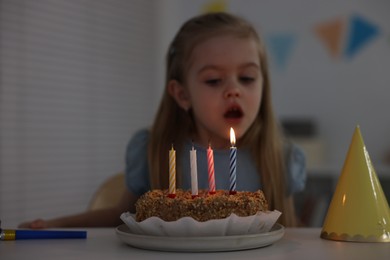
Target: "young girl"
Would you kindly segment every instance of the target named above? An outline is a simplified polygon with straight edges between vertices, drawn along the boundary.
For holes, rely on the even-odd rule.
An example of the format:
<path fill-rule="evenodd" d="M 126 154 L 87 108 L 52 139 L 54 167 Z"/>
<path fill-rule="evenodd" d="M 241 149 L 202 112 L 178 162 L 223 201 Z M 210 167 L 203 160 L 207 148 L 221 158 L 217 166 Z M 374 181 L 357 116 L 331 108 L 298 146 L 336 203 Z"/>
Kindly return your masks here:
<path fill-rule="evenodd" d="M 126 157 L 126 182 L 128 190 L 121 201 L 110 209 L 88 212 L 77 215 L 47 221 L 39 220 L 21 225 L 34 228 L 81 226 L 114 226 L 121 223 L 119 217 L 122 212 L 135 210 L 134 204 L 138 197 L 150 189 L 168 189 L 168 152 L 172 145 L 177 149 L 177 171 L 178 187 L 190 190 L 189 152 L 193 145 L 197 151 L 198 164 L 198 181 L 199 189 L 208 189 L 206 150 L 210 144 L 214 151 L 216 189 L 229 189 L 229 129 L 233 127 L 237 140 L 237 190 L 255 191 L 262 188 L 269 203 L 271 210 L 276 209 L 283 213 L 279 221 L 286 226 L 296 226 L 296 220 L 293 202 L 293 193 L 303 190 L 305 182 L 305 161 L 302 151 L 284 140 L 273 113 L 269 77 L 264 45 L 253 27 L 243 19 L 227 13 L 211 13 L 192 18 L 181 27 L 168 49 L 167 60 L 166 88 L 154 123 L 150 130 L 142 130 L 133 137 L 128 146 Z"/>

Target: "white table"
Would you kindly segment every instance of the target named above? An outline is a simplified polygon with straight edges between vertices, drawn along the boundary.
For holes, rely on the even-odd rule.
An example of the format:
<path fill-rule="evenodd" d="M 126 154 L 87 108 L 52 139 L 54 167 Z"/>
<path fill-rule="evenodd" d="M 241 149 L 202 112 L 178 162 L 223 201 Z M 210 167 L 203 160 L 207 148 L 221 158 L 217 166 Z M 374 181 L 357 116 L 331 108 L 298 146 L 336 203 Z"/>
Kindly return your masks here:
<path fill-rule="evenodd" d="M 119 259 L 178 259 L 182 260 L 201 259 L 221 259 L 225 260 L 232 259 L 236 260 L 247 259 L 302 259 L 306 260 L 313 259 L 367 259 L 371 260 L 382 259 L 390 259 L 390 243 L 367 243 L 339 242 L 321 239 L 319 236 L 321 230 L 318 228 L 286 228 L 284 237 L 271 246 L 256 249 L 227 252 L 197 253 L 161 252 L 134 248 L 122 242 L 117 236 L 114 228 L 92 228 L 88 230 L 88 239 L 48 240 L 32 240 L 0 241 L 0 259 L 30 259 L 34 260 L 43 259 Z"/>

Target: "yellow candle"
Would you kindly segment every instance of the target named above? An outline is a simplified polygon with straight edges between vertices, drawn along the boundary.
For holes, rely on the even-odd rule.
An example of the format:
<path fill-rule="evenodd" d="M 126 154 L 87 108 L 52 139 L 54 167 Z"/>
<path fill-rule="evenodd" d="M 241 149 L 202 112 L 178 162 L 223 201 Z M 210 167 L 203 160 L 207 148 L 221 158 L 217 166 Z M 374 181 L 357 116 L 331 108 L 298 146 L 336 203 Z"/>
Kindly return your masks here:
<path fill-rule="evenodd" d="M 170 151 L 169 152 L 169 188 L 168 193 L 170 197 L 175 197 L 176 191 L 176 152 L 173 147 L 173 144 L 172 147 Z"/>

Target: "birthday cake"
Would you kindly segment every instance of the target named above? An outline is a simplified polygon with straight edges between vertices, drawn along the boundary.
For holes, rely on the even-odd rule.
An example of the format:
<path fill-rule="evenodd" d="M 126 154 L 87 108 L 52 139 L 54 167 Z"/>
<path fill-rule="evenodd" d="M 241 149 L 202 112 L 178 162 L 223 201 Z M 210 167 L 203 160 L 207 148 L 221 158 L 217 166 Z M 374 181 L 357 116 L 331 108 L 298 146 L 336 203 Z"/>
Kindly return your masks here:
<path fill-rule="evenodd" d="M 197 221 L 202 222 L 214 219 L 223 219 L 228 217 L 232 214 L 242 217 L 251 216 L 259 212 L 266 212 L 268 209 L 268 204 L 261 189 L 255 192 L 238 191 L 234 194 L 231 194 L 227 191 L 221 190 L 217 190 L 215 194 L 211 194 L 206 190 L 200 190 L 197 197 L 193 197 L 190 191 L 185 191 L 178 189 L 174 198 L 168 197 L 168 190 L 153 190 L 146 193 L 139 198 L 136 203 L 136 213 L 135 217 L 136 221 L 140 222 L 151 217 L 158 217 L 165 221 L 175 221 L 184 217 L 191 217 Z"/>

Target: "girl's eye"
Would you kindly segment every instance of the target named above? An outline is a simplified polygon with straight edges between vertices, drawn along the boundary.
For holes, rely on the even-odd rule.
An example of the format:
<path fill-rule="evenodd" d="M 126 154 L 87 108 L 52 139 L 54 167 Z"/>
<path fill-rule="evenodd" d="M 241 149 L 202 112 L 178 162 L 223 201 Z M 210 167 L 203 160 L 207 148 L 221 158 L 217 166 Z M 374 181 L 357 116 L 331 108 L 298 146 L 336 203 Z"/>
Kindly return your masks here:
<path fill-rule="evenodd" d="M 255 79 L 256 78 L 243 76 L 239 78 L 240 82 L 242 82 L 244 84 L 248 84 L 252 83 Z"/>
<path fill-rule="evenodd" d="M 205 82 L 206 84 L 211 86 L 215 86 L 221 83 L 222 80 L 220 79 L 209 79 L 211 80 L 206 80 Z"/>

